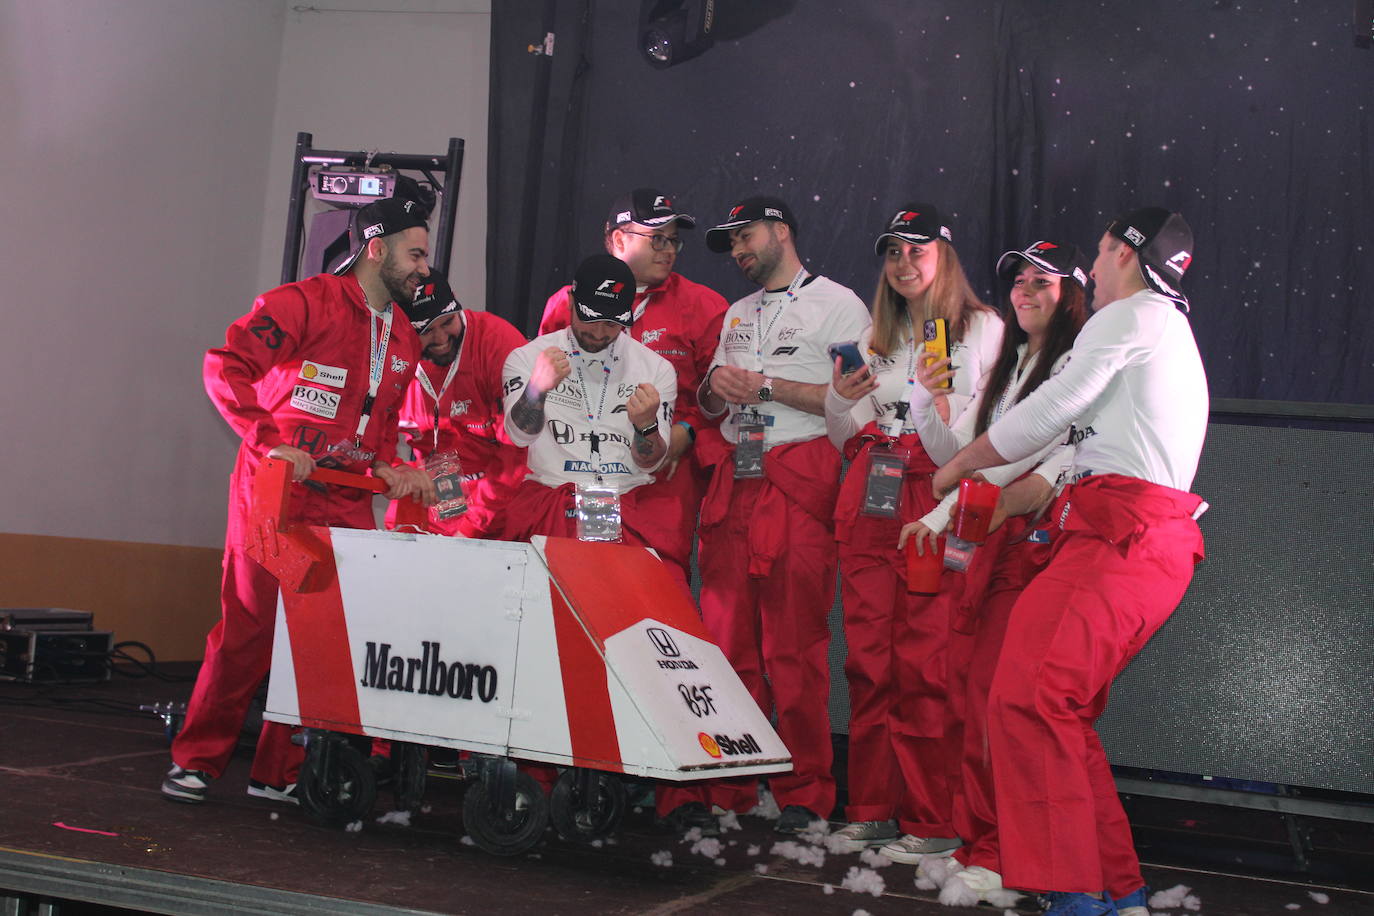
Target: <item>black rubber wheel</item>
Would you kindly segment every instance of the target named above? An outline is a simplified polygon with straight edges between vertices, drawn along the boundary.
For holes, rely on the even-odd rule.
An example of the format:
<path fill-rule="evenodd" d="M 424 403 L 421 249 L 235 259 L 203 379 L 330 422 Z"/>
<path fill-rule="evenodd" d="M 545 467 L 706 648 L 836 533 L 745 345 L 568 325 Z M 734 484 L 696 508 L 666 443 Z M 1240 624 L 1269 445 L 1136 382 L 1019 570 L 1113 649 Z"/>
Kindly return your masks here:
<path fill-rule="evenodd" d="M 495 855 L 506 856 L 518 855 L 530 849 L 538 842 L 548 823 L 549 805 L 539 784 L 525 771 L 517 771 L 515 779 L 516 802 L 513 809 L 499 812 L 493 811 L 491 788 L 486 779 L 478 780 L 466 790 L 463 802 L 463 819 L 465 828 L 478 848 Z"/>
<path fill-rule="evenodd" d="M 351 744 L 337 737 L 311 740 L 298 779 L 298 790 L 301 806 L 312 820 L 328 826 L 341 827 L 370 815 L 376 799 L 376 786 L 374 773 L 366 758 Z"/>
<path fill-rule="evenodd" d="M 550 821 L 561 837 L 567 840 L 584 843 L 611 835 L 618 828 L 626 809 L 627 794 L 621 779 L 613 774 L 598 771 L 591 774 L 589 797 L 584 797 L 584 789 L 579 787 L 578 770 L 570 768 L 561 774 L 552 791 L 549 802 L 550 810 Z"/>
<path fill-rule="evenodd" d="M 424 746 L 402 742 L 393 742 L 391 748 L 391 760 L 394 778 L 391 788 L 396 810 L 407 811 L 413 813 L 418 812 L 423 802 L 427 781 L 427 756 Z"/>

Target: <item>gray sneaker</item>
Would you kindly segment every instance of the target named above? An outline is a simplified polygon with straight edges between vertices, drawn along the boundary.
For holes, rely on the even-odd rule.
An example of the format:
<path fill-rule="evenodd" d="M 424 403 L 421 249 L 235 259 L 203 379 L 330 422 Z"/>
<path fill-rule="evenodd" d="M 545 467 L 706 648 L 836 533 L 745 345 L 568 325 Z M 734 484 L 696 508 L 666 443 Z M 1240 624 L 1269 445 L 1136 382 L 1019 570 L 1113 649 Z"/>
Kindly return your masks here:
<path fill-rule="evenodd" d="M 907 834 L 894 841 L 883 846 L 879 851 L 883 856 L 897 862 L 908 864 L 917 864 L 925 856 L 947 857 L 963 844 L 959 838 L 923 838 Z"/>
<path fill-rule="evenodd" d="M 881 846 L 897 840 L 899 835 L 897 824 L 894 820 L 852 822 L 833 832 L 826 846 L 833 851 L 855 853 L 874 846 Z"/>

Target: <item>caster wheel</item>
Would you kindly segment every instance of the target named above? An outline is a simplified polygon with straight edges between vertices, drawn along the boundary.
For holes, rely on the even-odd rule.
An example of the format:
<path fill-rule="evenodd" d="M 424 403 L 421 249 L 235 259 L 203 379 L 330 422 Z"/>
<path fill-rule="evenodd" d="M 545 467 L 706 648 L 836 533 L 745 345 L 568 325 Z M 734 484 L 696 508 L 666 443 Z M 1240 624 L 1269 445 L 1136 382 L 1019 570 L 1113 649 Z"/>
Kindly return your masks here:
<path fill-rule="evenodd" d="M 550 821 L 561 837 L 567 840 L 584 843 L 610 835 L 617 829 L 625 812 L 627 795 L 622 781 L 616 775 L 599 771 L 589 771 L 569 768 L 561 774 L 552 791 L 550 798 Z"/>
<path fill-rule="evenodd" d="M 394 781 L 391 787 L 396 810 L 407 811 L 413 813 L 418 812 L 423 802 L 427 781 L 427 755 L 424 746 L 393 741 L 391 749 L 391 762 L 394 775 Z"/>
<path fill-rule="evenodd" d="M 375 776 L 365 757 L 353 745 L 339 737 L 327 737 L 309 742 L 298 780 L 298 793 L 302 807 L 312 820 L 328 826 L 340 827 L 370 815 L 376 798 Z"/>
<path fill-rule="evenodd" d="M 463 802 L 463 820 L 465 828 L 478 847 L 491 854 L 505 856 L 518 855 L 533 847 L 537 843 L 548 823 L 549 805 L 539 784 L 525 772 L 516 770 L 514 789 L 515 795 L 513 808 L 496 811 L 494 781 L 483 777 L 466 790 Z"/>

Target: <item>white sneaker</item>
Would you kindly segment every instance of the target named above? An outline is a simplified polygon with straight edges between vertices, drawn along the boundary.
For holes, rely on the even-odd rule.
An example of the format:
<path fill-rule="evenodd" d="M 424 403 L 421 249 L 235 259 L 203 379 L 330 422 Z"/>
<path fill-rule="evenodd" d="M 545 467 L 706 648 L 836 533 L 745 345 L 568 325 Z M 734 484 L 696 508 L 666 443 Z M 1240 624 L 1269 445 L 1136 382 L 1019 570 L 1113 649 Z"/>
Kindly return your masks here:
<path fill-rule="evenodd" d="M 949 906 L 975 906 L 982 901 L 996 907 L 1004 909 L 1014 906 L 1022 895 L 1004 887 L 1000 874 L 981 866 L 970 866 L 948 876 L 942 887 L 939 897 L 940 903 Z"/>
<path fill-rule="evenodd" d="M 284 788 L 279 788 L 250 779 L 247 792 L 249 796 L 296 805 L 300 803 L 295 794 L 296 783 L 287 784 Z"/>
<path fill-rule="evenodd" d="M 882 847 L 880 853 L 891 860 L 907 864 L 916 864 L 925 856 L 948 856 L 962 845 L 962 841 L 957 838 L 923 838 L 908 834 Z"/>

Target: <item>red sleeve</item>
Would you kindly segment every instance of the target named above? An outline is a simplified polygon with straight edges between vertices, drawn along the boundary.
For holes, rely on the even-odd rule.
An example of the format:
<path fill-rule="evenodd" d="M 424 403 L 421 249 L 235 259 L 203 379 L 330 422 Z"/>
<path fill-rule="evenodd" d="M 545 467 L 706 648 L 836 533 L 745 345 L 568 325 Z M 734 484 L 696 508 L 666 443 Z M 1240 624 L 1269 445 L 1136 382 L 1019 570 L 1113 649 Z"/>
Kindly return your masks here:
<path fill-rule="evenodd" d="M 503 443 L 513 445 L 505 429 L 502 375 L 505 363 L 511 352 L 527 343 L 524 335 L 509 322 L 498 316 L 487 313 L 488 317 L 483 328 L 484 349 L 487 360 L 484 364 L 483 395 L 493 407 L 493 416 L 498 419 L 494 426 L 497 439 Z M 547 323 L 550 319 L 550 314 L 556 311 L 566 317 L 567 309 L 555 309 L 555 303 L 564 293 L 560 291 L 550 298 L 543 322 Z"/>
<path fill-rule="evenodd" d="M 725 312 L 728 308 L 728 303 L 721 295 L 708 287 L 697 285 L 698 301 L 693 317 L 696 326 L 692 331 L 691 337 L 694 377 L 690 379 L 679 379 L 679 388 L 675 416 L 675 422 L 687 421 L 698 433 L 704 426 L 717 424 L 720 418 L 708 418 L 701 412 L 698 402 L 697 391 L 711 364 L 718 345 Z"/>
<path fill-rule="evenodd" d="M 564 286 L 547 299 L 545 310 L 536 336 L 565 328 L 570 324 L 569 305 L 570 286 Z"/>
<path fill-rule="evenodd" d="M 256 384 L 275 366 L 291 359 L 295 354 L 306 323 L 306 304 L 302 292 L 294 286 L 278 288 L 258 297 L 252 311 L 232 324 L 227 330 L 225 346 L 207 351 L 203 366 L 203 378 L 207 393 L 218 411 L 251 450 L 262 456 L 283 441 L 272 415 L 259 402 Z"/>

